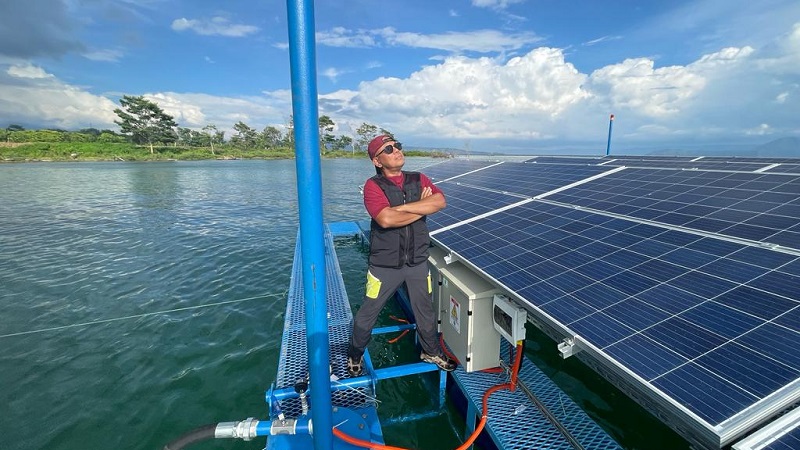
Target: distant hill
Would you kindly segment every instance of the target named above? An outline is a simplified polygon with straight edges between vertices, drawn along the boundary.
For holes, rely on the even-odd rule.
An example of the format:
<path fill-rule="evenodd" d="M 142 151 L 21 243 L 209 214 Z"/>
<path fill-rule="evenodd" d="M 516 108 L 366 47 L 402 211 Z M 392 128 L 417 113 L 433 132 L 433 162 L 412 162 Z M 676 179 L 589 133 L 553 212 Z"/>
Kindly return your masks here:
<path fill-rule="evenodd" d="M 672 156 L 718 156 L 751 157 L 794 158 L 800 158 L 800 138 L 796 137 L 784 137 L 762 144 L 756 146 L 743 144 L 733 144 L 699 145 L 692 148 L 663 149 L 647 152 L 648 155 Z"/>
<path fill-rule="evenodd" d="M 706 144 L 683 145 L 675 148 L 629 147 L 623 150 L 612 150 L 612 154 L 627 155 L 676 156 L 711 156 L 746 157 L 800 158 L 800 137 L 784 137 L 759 145 L 744 143 Z M 568 155 L 603 156 L 605 152 L 595 151 L 588 151 L 584 148 L 572 148 L 568 146 L 562 147 L 549 147 L 545 149 L 523 152 L 503 152 L 471 151 L 454 148 L 445 148 L 415 147 L 414 150 L 445 153 L 461 157 L 466 156 L 487 157 L 491 156 L 528 155 Z"/>
<path fill-rule="evenodd" d="M 777 139 L 765 144 L 757 146 L 752 150 L 756 153 L 752 156 L 767 157 L 796 157 L 800 158 L 800 138 L 796 137 L 787 137 L 783 138 Z"/>

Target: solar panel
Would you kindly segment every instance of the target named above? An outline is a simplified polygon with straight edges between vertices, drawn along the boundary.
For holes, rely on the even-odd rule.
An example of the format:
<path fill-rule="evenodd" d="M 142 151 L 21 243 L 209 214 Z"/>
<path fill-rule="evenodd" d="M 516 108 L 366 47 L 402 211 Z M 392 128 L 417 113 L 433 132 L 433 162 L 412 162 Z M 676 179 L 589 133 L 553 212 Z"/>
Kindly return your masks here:
<path fill-rule="evenodd" d="M 669 160 L 635 160 L 629 159 L 627 160 L 615 160 L 605 163 L 606 166 L 622 166 L 644 168 L 670 168 L 681 169 L 704 170 L 714 170 L 737 171 L 751 172 L 765 169 L 773 164 L 765 162 L 723 161 L 702 160 L 686 159 L 673 161 Z"/>
<path fill-rule="evenodd" d="M 583 166 L 556 164 L 541 164 L 504 162 L 468 174 L 457 180 L 462 184 L 494 191 L 511 193 L 528 197 L 533 197 L 570 184 L 614 169 L 597 166 Z"/>
<path fill-rule="evenodd" d="M 429 230 L 436 230 L 512 204 L 524 200 L 521 197 L 498 192 L 493 192 L 462 185 L 455 182 L 444 182 L 436 184 L 445 194 L 448 206 L 436 214 L 427 217 Z"/>
<path fill-rule="evenodd" d="M 781 173 L 796 174 L 800 174 L 800 163 L 781 163 L 769 168 L 765 170 L 765 172 L 772 173 Z"/>
<path fill-rule="evenodd" d="M 800 446 L 800 408 L 795 408 L 778 419 L 739 442 L 733 445 L 733 450 L 797 450 Z"/>
<path fill-rule="evenodd" d="M 800 344 L 800 260 L 798 256 L 593 213 L 538 201 L 532 201 L 432 235 L 435 241 L 514 294 L 567 335 L 579 336 L 613 366 L 622 365 L 655 394 L 680 405 L 678 409 L 689 417 L 696 417 L 724 443 L 732 430 L 764 411 L 774 411 L 800 398 L 800 353 L 793 350 Z M 789 394 L 789 398 L 778 396 L 778 392 Z"/>
<path fill-rule="evenodd" d="M 722 447 L 800 398 L 800 265 L 800 177 L 791 174 L 612 167 L 562 163 L 555 158 L 550 163 L 538 158 L 538 163 L 502 163 L 473 170 L 443 184 L 449 207 L 429 217 L 434 242 L 506 290 L 559 337 L 573 337 L 582 351 L 579 357 L 637 399 L 691 441 L 705 447 Z"/>
<path fill-rule="evenodd" d="M 525 162 L 566 164 L 576 164 L 580 165 L 591 164 L 598 164 L 607 161 L 600 157 L 572 156 L 539 156 L 526 160 Z"/>
<path fill-rule="evenodd" d="M 550 200 L 638 218 L 680 227 L 796 249 L 800 249 L 800 177 L 779 174 L 696 171 L 684 171 L 665 169 L 640 169 L 628 168 L 549 196 Z"/>
<path fill-rule="evenodd" d="M 496 161 L 473 160 L 459 159 L 445 161 L 426 167 L 421 171 L 434 182 L 439 182 L 454 177 L 458 176 L 496 164 Z"/>

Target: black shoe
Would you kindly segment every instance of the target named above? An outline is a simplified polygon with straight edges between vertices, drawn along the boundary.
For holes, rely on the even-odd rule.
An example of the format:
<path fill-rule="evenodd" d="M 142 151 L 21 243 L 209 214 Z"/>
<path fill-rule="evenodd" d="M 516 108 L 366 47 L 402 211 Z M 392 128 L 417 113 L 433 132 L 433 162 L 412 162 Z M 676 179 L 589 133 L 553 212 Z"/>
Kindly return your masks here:
<path fill-rule="evenodd" d="M 444 355 L 439 355 L 435 356 L 422 352 L 419 358 L 424 362 L 436 364 L 439 368 L 448 372 L 451 372 L 455 370 L 457 366 L 456 362 Z"/>
<path fill-rule="evenodd" d="M 357 362 L 353 357 L 348 356 L 347 363 L 347 370 L 350 377 L 355 377 L 359 376 L 363 373 L 364 359 L 362 355 Z"/>

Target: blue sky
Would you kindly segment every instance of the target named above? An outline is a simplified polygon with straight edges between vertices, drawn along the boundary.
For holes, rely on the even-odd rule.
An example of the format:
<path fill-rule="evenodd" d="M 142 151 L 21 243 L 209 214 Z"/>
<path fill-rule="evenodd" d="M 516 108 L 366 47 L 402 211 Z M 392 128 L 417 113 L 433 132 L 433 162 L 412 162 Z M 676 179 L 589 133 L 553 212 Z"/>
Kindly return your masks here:
<path fill-rule="evenodd" d="M 316 1 L 317 61 L 320 114 L 329 115 L 338 126 L 334 133 L 351 135 L 365 122 L 390 130 L 408 146 L 443 147 L 506 152 L 605 152 L 609 114 L 615 114 L 613 148 L 627 149 L 763 142 L 800 133 L 800 2 L 784 0 L 615 1 L 469 0 L 406 1 L 320 0 Z M 114 110 L 121 95 L 144 95 L 175 117 L 180 126 L 199 129 L 209 123 L 228 131 L 239 120 L 260 131 L 266 126 L 286 127 L 291 112 L 286 1 L 128 0 L 3 0 L 0 4 L 0 126 L 16 123 L 31 128 L 116 128 Z"/>

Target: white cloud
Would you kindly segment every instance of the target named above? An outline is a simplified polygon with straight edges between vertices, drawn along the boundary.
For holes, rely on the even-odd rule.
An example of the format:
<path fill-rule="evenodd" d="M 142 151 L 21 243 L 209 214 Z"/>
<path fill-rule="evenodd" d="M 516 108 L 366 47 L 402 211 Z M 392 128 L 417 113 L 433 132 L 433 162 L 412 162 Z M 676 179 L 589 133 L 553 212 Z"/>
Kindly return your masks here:
<path fill-rule="evenodd" d="M 98 50 L 90 51 L 83 54 L 84 57 L 91 60 L 96 61 L 116 62 L 120 60 L 123 56 L 123 52 L 119 50 L 113 49 L 100 49 Z"/>
<path fill-rule="evenodd" d="M 522 122 L 535 118 L 548 122 L 591 95 L 580 86 L 587 80 L 572 65 L 564 61 L 562 52 L 557 49 L 539 48 L 521 57 L 513 58 L 504 63 L 488 58 L 449 57 L 440 64 L 423 68 L 406 79 L 384 78 L 360 84 L 359 93 L 341 110 L 356 117 L 382 118 L 388 123 L 395 123 L 394 128 L 403 128 L 415 134 L 428 135 L 446 134 L 460 138 L 478 137 L 482 138 L 517 137 L 548 134 L 530 130 L 531 126 Z"/>
<path fill-rule="evenodd" d="M 54 76 L 45 72 L 42 68 L 29 64 L 23 65 L 13 65 L 7 70 L 7 74 L 13 77 L 20 78 L 37 79 L 54 78 Z"/>
<path fill-rule="evenodd" d="M 472 5 L 478 7 L 484 8 L 499 9 L 505 9 L 510 5 L 520 3 L 522 3 L 526 0 L 472 0 Z"/>
<path fill-rule="evenodd" d="M 655 118 L 679 113 L 682 101 L 693 96 L 705 86 L 706 80 L 684 67 L 678 66 L 665 67 L 656 69 L 653 60 L 642 58 L 625 60 L 621 63 L 604 67 L 592 73 L 590 79 L 592 90 L 605 97 L 612 110 L 622 109 Z"/>
<path fill-rule="evenodd" d="M 316 33 L 316 40 L 318 44 L 333 47 L 358 48 L 369 48 L 378 45 L 374 38 L 369 32 L 361 31 L 352 31 L 342 27 L 336 27 L 326 31 L 321 31 Z"/>
<path fill-rule="evenodd" d="M 337 79 L 343 74 L 347 72 L 331 67 L 329 68 L 325 69 L 321 72 L 321 75 L 332 81 L 330 82 L 336 83 Z"/>
<path fill-rule="evenodd" d="M 485 53 L 494 52 L 501 52 L 519 49 L 542 40 L 534 34 L 527 32 L 515 34 L 506 34 L 496 30 L 480 30 L 464 32 L 452 32 L 437 34 L 424 34 L 404 32 L 398 32 L 393 28 L 389 27 L 379 30 L 380 35 L 391 45 L 398 45 L 416 48 L 426 48 L 442 50 L 453 52 L 472 51 Z"/>
<path fill-rule="evenodd" d="M 591 46 L 599 44 L 613 41 L 617 41 L 622 39 L 622 36 L 616 35 L 612 36 L 604 36 L 586 42 L 581 45 L 586 46 Z"/>
<path fill-rule="evenodd" d="M 762 123 L 756 127 L 751 129 L 745 130 L 745 134 L 750 135 L 754 135 L 761 136 L 771 134 L 771 127 L 767 124 Z"/>
<path fill-rule="evenodd" d="M 191 30 L 200 35 L 210 36 L 243 37 L 258 32 L 259 28 L 251 25 L 233 24 L 226 18 L 217 16 L 210 19 L 188 19 L 184 18 L 176 19 L 172 22 L 172 30 L 179 31 Z"/>
<path fill-rule="evenodd" d="M 407 32 L 398 32 L 393 26 L 375 30 L 351 30 L 340 27 L 325 31 L 317 32 L 317 44 L 334 47 L 359 48 L 369 48 L 385 46 L 392 46 L 441 50 L 457 53 L 468 51 L 473 51 L 482 53 L 499 52 L 505 52 L 522 48 L 540 42 L 542 39 L 533 33 L 527 32 L 508 34 L 495 30 L 479 30 L 463 32 L 451 32 L 435 34 L 426 34 Z"/>
<path fill-rule="evenodd" d="M 18 122 L 34 121 L 47 123 L 48 125 L 66 129 L 84 128 L 90 125 L 100 128 L 111 127 L 116 116 L 113 112 L 115 106 L 112 101 L 104 97 L 92 94 L 78 87 L 66 84 L 39 67 L 31 65 L 21 66 L 10 66 L 6 71 L 8 78 L 0 77 L 0 117 L 13 118 Z"/>

